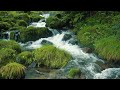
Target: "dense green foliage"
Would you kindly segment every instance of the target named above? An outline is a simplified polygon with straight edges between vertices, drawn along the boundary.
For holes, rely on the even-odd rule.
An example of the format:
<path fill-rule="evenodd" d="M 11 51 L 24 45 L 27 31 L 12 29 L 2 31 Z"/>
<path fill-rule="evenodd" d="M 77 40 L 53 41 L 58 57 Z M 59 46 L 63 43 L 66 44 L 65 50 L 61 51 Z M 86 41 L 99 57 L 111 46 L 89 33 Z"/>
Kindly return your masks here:
<path fill-rule="evenodd" d="M 0 40 L 0 49 L 5 48 L 9 48 L 14 50 L 18 53 L 22 52 L 21 51 L 21 48 L 19 44 L 15 41 L 9 40 L 11 41 Z"/>
<path fill-rule="evenodd" d="M 15 61 L 16 53 L 16 51 L 12 49 L 7 48 L 4 48 L 0 49 L 0 66 L 2 66 L 10 62 Z"/>
<path fill-rule="evenodd" d="M 33 61 L 33 57 L 32 52 L 26 51 L 25 51 L 21 53 L 17 56 L 17 62 L 22 64 L 26 66 L 30 65 Z"/>
<path fill-rule="evenodd" d="M 22 65 L 18 63 L 14 62 L 12 63 L 10 63 L 6 65 L 1 68 L 0 69 L 0 76 L 4 79 L 24 79 L 25 77 L 25 68 L 26 70 L 25 66 Z"/>
<path fill-rule="evenodd" d="M 51 45 L 46 45 L 42 47 L 38 49 L 37 49 L 34 51 L 33 51 L 35 62 L 37 62 L 39 67 L 39 65 L 44 65 L 51 68 L 60 68 L 66 65 L 69 60 L 71 60 L 72 57 L 71 56 L 69 53 L 63 50 L 57 48 Z"/>

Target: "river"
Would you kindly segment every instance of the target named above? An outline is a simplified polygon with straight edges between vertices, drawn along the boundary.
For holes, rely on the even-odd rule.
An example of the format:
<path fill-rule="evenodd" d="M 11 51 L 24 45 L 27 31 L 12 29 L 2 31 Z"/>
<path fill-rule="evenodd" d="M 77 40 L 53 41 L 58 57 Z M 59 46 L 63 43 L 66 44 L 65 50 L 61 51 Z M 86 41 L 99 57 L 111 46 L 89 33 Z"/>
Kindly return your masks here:
<path fill-rule="evenodd" d="M 74 44 L 74 45 L 70 43 L 69 42 L 76 39 L 76 36 L 71 32 L 70 31 L 70 30 L 65 31 L 61 30 L 61 33 L 57 32 L 59 31 L 55 29 L 51 29 L 49 28 L 50 31 L 52 31 L 53 35 L 52 37 L 44 38 L 40 38 L 39 40 L 33 41 L 31 41 L 33 42 L 28 44 L 24 43 L 20 43 L 21 46 L 26 48 L 29 49 L 33 49 L 40 48 L 42 46 L 41 42 L 43 41 L 41 40 L 46 40 L 52 42 L 54 46 L 58 48 L 63 49 L 71 54 L 73 58 L 72 60 L 68 62 L 68 64 L 64 67 L 60 69 L 54 71 L 54 72 L 58 72 L 60 73 L 55 75 L 59 75 L 59 77 L 55 76 L 56 77 L 51 77 L 52 74 L 53 76 L 53 71 L 51 75 L 51 73 L 43 73 L 47 76 L 45 78 L 51 79 L 49 78 L 54 78 L 58 79 L 67 78 L 68 72 L 71 68 L 80 68 L 81 71 L 84 76 L 85 79 L 119 79 L 120 77 L 120 68 L 108 68 L 104 70 L 102 70 L 100 66 L 96 63 L 96 62 L 100 61 L 98 62 L 104 63 L 104 60 L 99 59 L 94 53 L 89 54 L 84 52 L 82 49 L 81 45 Z M 41 20 L 38 22 L 34 22 L 30 24 L 30 26 L 39 27 L 46 27 L 46 23 Z M 39 77 L 42 75 L 40 74 L 34 74 L 35 70 L 36 69 L 30 69 L 33 71 L 29 71 L 26 77 L 26 79 L 31 77 L 34 78 Z M 66 41 L 64 41 L 62 40 L 65 34 L 69 34 L 72 35 L 72 38 Z M 49 14 L 43 14 L 43 17 L 45 17 L 45 22 L 46 20 L 49 16 Z M 31 76 L 32 74 L 33 76 L 33 77 Z M 47 75 L 48 74 L 50 75 Z"/>

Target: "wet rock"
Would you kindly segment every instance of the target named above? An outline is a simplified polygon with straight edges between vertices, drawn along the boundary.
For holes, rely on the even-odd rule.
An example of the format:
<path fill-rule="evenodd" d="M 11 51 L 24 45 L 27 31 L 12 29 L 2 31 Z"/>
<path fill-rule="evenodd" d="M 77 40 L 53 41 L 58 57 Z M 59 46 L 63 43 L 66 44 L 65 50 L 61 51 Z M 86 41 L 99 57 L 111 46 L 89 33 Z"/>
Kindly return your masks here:
<path fill-rule="evenodd" d="M 73 37 L 69 34 L 65 34 L 62 40 L 65 41 L 69 40 L 69 39 Z"/>
<path fill-rule="evenodd" d="M 42 40 L 41 44 L 44 45 L 53 45 L 53 43 L 49 41 L 45 40 Z"/>
<path fill-rule="evenodd" d="M 81 49 L 86 53 L 92 53 L 94 50 L 91 48 L 86 47 Z"/>
<path fill-rule="evenodd" d="M 108 63 L 107 62 L 105 63 L 101 61 L 96 61 L 95 63 L 100 66 L 102 70 L 104 70 L 111 67 L 112 66 Z"/>
<path fill-rule="evenodd" d="M 73 45 L 78 45 L 78 41 L 73 39 L 71 39 L 68 43 L 72 44 Z"/>

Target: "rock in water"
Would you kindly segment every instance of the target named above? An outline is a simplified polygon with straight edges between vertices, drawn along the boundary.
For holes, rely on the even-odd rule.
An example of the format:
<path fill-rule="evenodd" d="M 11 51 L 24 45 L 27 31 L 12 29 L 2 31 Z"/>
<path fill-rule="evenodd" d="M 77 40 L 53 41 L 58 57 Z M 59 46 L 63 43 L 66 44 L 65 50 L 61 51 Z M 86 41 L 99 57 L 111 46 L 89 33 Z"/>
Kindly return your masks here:
<path fill-rule="evenodd" d="M 53 45 L 53 43 L 49 41 L 45 40 L 42 40 L 41 44 L 43 45 L 47 45 L 45 44 L 49 45 Z"/>
<path fill-rule="evenodd" d="M 62 40 L 65 41 L 69 40 L 69 39 L 73 37 L 69 34 L 65 34 Z"/>
<path fill-rule="evenodd" d="M 86 47 L 82 49 L 85 53 L 92 53 L 93 51 L 93 49 L 91 48 Z"/>
<path fill-rule="evenodd" d="M 78 41 L 74 39 L 71 39 L 68 43 L 72 44 L 73 45 L 78 45 Z"/>

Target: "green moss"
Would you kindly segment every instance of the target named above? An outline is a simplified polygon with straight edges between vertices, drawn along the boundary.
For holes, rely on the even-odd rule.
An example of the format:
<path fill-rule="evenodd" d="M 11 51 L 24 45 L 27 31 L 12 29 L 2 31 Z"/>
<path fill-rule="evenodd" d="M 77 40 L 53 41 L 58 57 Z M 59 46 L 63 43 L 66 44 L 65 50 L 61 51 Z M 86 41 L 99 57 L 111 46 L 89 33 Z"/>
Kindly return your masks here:
<path fill-rule="evenodd" d="M 12 26 L 8 23 L 6 22 L 2 22 L 1 20 L 0 25 L 0 31 L 6 31 Z"/>
<path fill-rule="evenodd" d="M 23 51 L 25 52 L 20 53 L 17 58 L 17 62 L 22 64 L 26 66 L 30 65 L 33 61 L 33 57 L 32 53 L 28 51 Z"/>
<path fill-rule="evenodd" d="M 10 63 L 5 66 L 3 66 L 0 70 L 1 77 L 4 79 L 24 79 L 25 75 L 25 68 L 26 70 L 25 66 L 22 65 L 18 63 L 14 62 L 12 63 Z"/>
<path fill-rule="evenodd" d="M 58 28 L 59 29 L 64 27 L 65 25 L 66 27 L 66 22 L 62 19 L 57 18 L 57 17 L 52 16 L 48 18 L 47 17 L 46 23 L 48 27 L 53 28 Z"/>
<path fill-rule="evenodd" d="M 20 37 L 22 42 L 33 41 L 38 40 L 38 39 L 47 37 L 52 36 L 52 32 L 47 29 L 49 28 L 39 28 L 33 27 L 29 27 L 26 29 L 19 32 L 21 32 Z"/>
<path fill-rule="evenodd" d="M 95 42 L 95 49 L 98 54 L 99 55 L 103 57 L 103 58 L 108 60 L 109 61 L 116 61 L 114 62 L 120 61 L 120 41 L 114 36 L 109 36 L 111 37 L 101 39 Z"/>
<path fill-rule="evenodd" d="M 46 45 L 42 47 L 38 49 L 37 48 L 34 52 L 33 50 L 34 58 L 34 60 L 38 63 L 38 67 L 40 65 L 44 65 L 51 68 L 60 68 L 64 66 L 68 63 L 69 59 L 70 61 L 72 57 L 71 56 L 69 53 L 63 50 L 57 48 L 51 45 Z"/>
<path fill-rule="evenodd" d="M 81 74 L 81 70 L 78 68 L 71 68 L 69 72 L 69 76 L 70 78 L 74 78 L 76 76 L 80 76 Z"/>
<path fill-rule="evenodd" d="M 27 27 L 28 25 L 26 21 L 22 20 L 18 20 L 17 22 L 18 26 L 20 26 Z"/>
<path fill-rule="evenodd" d="M 2 66 L 10 62 L 15 61 L 16 55 L 16 51 L 12 49 L 6 48 L 2 48 L 0 51 L 0 66 Z"/>
<path fill-rule="evenodd" d="M 21 48 L 19 44 L 15 41 L 12 40 L 8 41 L 1 40 L 0 43 L 0 49 L 5 48 L 9 48 L 14 50 L 18 53 L 22 52 L 21 51 Z"/>
<path fill-rule="evenodd" d="M 26 13 L 19 13 L 15 15 L 14 18 L 18 20 L 23 20 L 27 22 L 29 25 L 30 19 L 30 18 L 28 14 Z"/>

